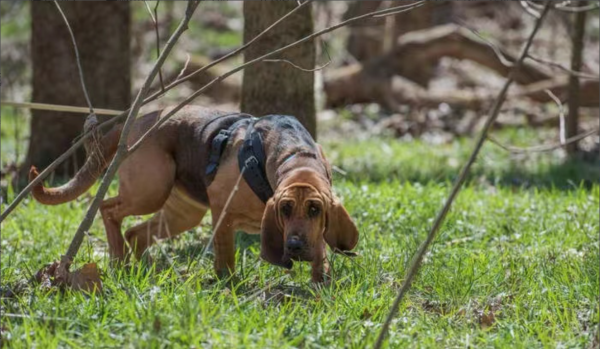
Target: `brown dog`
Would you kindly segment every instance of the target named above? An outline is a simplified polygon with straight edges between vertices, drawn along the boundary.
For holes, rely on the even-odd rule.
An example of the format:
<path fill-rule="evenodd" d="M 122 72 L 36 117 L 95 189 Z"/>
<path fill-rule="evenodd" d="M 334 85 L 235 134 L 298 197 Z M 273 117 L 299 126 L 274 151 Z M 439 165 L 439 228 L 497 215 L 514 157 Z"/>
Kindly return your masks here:
<path fill-rule="evenodd" d="M 106 231 L 110 254 L 113 259 L 124 260 L 128 251 L 125 238 L 138 259 L 156 239 L 171 237 L 197 226 L 210 207 L 214 234 L 215 270 L 220 277 L 234 272 L 235 264 L 234 234 L 237 229 L 252 234 L 261 233 L 261 257 L 270 263 L 291 269 L 293 260 L 312 262 L 312 281 L 320 282 L 327 271 L 325 242 L 336 252 L 349 255 L 358 242 L 358 231 L 345 209 L 331 191 L 331 170 L 321 148 L 295 118 L 287 116 L 269 116 L 257 119 L 241 114 L 228 114 L 203 108 L 189 106 L 179 112 L 161 126 L 139 149 L 124 160 L 119 169 L 119 195 L 104 201 L 100 209 Z M 55 188 L 46 188 L 40 184 L 33 189 L 33 197 L 42 204 L 54 205 L 73 200 L 89 189 L 114 155 L 122 127 L 116 126 L 95 144 L 86 146 L 89 151 L 88 160 L 78 173 L 65 185 Z M 136 121 L 128 139 L 130 146 L 157 121 L 166 110 L 145 115 Z M 120 229 L 124 217 L 156 213 L 151 219 L 126 231 L 124 239 Z M 242 176 L 236 191 L 227 206 L 230 194 Z M 251 152 L 252 162 L 243 157 L 246 150 Z M 30 181 L 37 176 L 36 168 L 31 168 Z M 226 135 L 226 142 L 217 143 L 216 138 Z M 257 180 L 262 175 L 266 185 L 261 187 Z M 253 151 L 264 152 L 264 159 L 260 159 Z M 221 214 L 225 214 L 221 224 L 217 225 Z M 261 147 L 250 141 L 259 139 Z"/>

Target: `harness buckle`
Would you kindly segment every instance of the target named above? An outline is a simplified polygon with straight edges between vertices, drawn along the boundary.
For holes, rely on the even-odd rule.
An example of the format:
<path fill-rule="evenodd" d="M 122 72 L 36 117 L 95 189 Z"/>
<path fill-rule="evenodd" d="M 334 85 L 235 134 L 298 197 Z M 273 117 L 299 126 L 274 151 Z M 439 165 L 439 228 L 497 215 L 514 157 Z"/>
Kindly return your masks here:
<path fill-rule="evenodd" d="M 245 164 L 246 169 L 248 169 L 252 166 L 258 166 L 259 163 L 257 158 L 253 155 L 252 155 L 246 159 L 244 164 Z"/>

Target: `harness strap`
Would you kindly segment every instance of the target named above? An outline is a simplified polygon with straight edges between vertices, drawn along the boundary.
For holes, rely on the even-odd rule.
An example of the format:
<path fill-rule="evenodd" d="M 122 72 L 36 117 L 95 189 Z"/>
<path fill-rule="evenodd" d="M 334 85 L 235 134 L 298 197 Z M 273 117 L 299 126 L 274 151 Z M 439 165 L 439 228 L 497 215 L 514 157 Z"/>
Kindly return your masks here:
<path fill-rule="evenodd" d="M 227 144 L 227 142 L 232 132 L 228 129 L 224 129 L 219 132 L 213 139 L 211 147 L 209 159 L 206 171 L 207 176 L 211 175 L 217 171 L 218 167 L 220 158 Z"/>
<path fill-rule="evenodd" d="M 211 143 L 210 152 L 208 162 L 205 173 L 208 176 L 215 174 L 218 168 L 221 156 L 225 149 L 229 138 L 241 124 L 244 121 L 249 118 L 253 118 L 251 115 L 242 113 L 237 113 L 233 114 L 223 115 L 228 116 L 237 114 L 244 119 L 239 120 L 232 124 L 229 128 L 220 130 L 218 134 L 214 137 Z"/>
<path fill-rule="evenodd" d="M 274 193 L 268 181 L 265 170 L 266 160 L 266 156 L 264 150 L 262 138 L 259 132 L 255 132 L 252 124 L 248 128 L 244 141 L 238 153 L 238 164 L 241 170 L 245 168 L 242 175 L 254 193 L 265 203 L 272 197 Z"/>

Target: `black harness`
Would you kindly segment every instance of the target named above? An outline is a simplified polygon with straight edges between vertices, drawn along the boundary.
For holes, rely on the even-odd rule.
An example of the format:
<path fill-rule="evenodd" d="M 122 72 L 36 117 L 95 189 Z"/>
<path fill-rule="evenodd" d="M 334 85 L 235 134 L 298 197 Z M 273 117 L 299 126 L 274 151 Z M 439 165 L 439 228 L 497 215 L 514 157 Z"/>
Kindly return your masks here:
<path fill-rule="evenodd" d="M 265 203 L 272 197 L 274 193 L 268 181 L 265 168 L 266 164 L 266 158 L 261 133 L 254 131 L 253 122 L 248 128 L 244 141 L 238 152 L 238 165 L 242 173 L 244 178 L 254 193 Z"/>
<path fill-rule="evenodd" d="M 253 117 L 248 127 L 244 141 L 238 152 L 238 164 L 241 172 L 244 178 L 254 193 L 265 203 L 272 197 L 274 193 L 268 181 L 265 170 L 266 160 L 261 134 L 254 130 L 253 124 L 259 119 Z M 210 154 L 208 164 L 206 170 L 206 175 L 210 176 L 216 173 L 219 165 L 220 159 L 226 147 L 228 141 L 230 137 L 243 122 L 247 122 L 248 119 L 243 119 L 236 122 L 228 128 L 220 131 L 212 140 Z"/>

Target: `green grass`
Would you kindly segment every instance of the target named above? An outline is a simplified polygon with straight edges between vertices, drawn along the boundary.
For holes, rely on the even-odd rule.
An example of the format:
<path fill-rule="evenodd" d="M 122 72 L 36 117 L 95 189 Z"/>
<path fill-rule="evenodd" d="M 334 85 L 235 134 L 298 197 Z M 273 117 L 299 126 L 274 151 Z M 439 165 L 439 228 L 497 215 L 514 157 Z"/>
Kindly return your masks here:
<path fill-rule="evenodd" d="M 98 262 L 103 272 L 104 293 L 90 296 L 73 292 L 46 291 L 30 285 L 16 297 L 2 299 L 2 338 L 9 347 L 127 347 L 266 348 L 360 348 L 372 345 L 403 279 L 407 265 L 448 193 L 450 182 L 473 145 L 471 140 L 460 140 L 448 145 L 431 146 L 421 142 L 401 142 L 385 138 L 365 141 L 325 141 L 325 148 L 334 163 L 348 172 L 346 176 L 337 175 L 335 189 L 358 224 L 361 235 L 357 259 L 332 256 L 334 283 L 321 289 L 311 285 L 309 266 L 297 263 L 291 274 L 259 260 L 259 243 L 243 234 L 238 236 L 237 276 L 240 282 L 230 289 L 225 283 L 215 281 L 212 269 L 212 255 L 201 259 L 204 242 L 211 232 L 207 219 L 204 226 L 150 249 L 156 263 L 150 270 L 135 266 L 119 271 L 107 266 L 106 243 L 102 224 L 97 218 L 78 256 L 77 266 L 90 261 Z M 515 160 L 493 146 L 486 146 L 466 189 L 459 196 L 390 329 L 389 347 L 587 347 L 599 323 L 598 215 L 600 188 L 594 170 L 577 163 L 564 163 L 550 154 Z M 58 207 L 41 206 L 28 198 L 2 226 L 1 287 L 13 286 L 64 253 L 89 203 L 90 196 Z M 497 136 L 516 145 L 523 139 L 537 142 L 529 131 L 506 131 Z M 486 320 L 492 310 L 495 321 Z"/>

